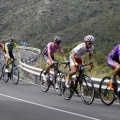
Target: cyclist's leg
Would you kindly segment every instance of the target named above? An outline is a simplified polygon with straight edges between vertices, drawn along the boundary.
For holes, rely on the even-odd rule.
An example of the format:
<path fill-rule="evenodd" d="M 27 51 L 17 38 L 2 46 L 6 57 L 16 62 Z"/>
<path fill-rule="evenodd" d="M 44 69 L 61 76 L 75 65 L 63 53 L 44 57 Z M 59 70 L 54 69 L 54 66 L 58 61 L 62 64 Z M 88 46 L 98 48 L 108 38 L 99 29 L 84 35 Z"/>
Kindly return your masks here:
<path fill-rule="evenodd" d="M 8 72 L 8 56 L 9 55 L 5 54 L 5 63 L 6 65 L 5 72 Z"/>
<path fill-rule="evenodd" d="M 70 70 L 66 78 L 65 84 L 68 89 L 69 87 L 69 86 L 68 82 L 73 75 L 77 72 L 77 68 L 74 64 L 73 59 L 72 61 L 71 54 L 69 58 L 70 64 Z"/>
<path fill-rule="evenodd" d="M 111 59 L 108 59 L 108 64 L 112 69 L 113 67 L 113 71 L 112 76 L 109 82 L 110 89 L 113 91 L 114 91 L 114 84 L 116 80 L 116 75 L 119 73 L 120 69 L 120 64 L 118 62 Z"/>
<path fill-rule="evenodd" d="M 69 58 L 70 62 L 70 68 L 71 70 L 66 78 L 66 84 L 65 82 L 66 87 L 70 87 L 68 85 L 68 80 L 77 72 L 78 68 L 78 66 L 77 67 L 72 59 L 71 54 Z M 82 64 L 82 59 L 80 58 L 75 58 L 76 63 L 80 64 L 79 65 Z"/>
<path fill-rule="evenodd" d="M 47 55 L 43 55 L 44 60 L 45 60 L 46 64 L 47 68 L 46 66 L 45 74 L 48 73 L 53 64 Z"/>

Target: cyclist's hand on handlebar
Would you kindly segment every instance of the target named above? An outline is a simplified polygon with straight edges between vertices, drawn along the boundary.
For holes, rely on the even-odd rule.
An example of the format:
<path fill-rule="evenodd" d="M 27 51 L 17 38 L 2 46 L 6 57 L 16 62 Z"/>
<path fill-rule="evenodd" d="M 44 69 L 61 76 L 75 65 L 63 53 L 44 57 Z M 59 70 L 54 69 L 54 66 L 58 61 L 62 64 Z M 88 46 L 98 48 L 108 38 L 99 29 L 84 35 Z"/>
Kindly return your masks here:
<path fill-rule="evenodd" d="M 91 71 L 93 67 L 93 62 L 90 61 L 89 63 L 91 67 L 90 67 L 89 71 Z"/>
<path fill-rule="evenodd" d="M 75 63 L 75 66 L 79 66 L 79 64 L 77 63 Z"/>

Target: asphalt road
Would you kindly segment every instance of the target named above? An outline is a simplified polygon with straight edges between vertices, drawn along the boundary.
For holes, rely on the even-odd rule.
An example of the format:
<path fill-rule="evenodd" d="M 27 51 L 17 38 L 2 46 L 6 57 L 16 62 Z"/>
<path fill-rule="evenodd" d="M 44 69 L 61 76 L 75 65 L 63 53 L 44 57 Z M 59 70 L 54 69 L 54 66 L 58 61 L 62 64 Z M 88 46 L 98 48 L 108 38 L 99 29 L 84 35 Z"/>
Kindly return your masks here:
<path fill-rule="evenodd" d="M 4 83 L 4 81 L 0 79 L 0 120 L 120 120 L 120 111 L 119 113 L 120 108 L 119 104 L 114 104 L 110 106 L 106 106 L 99 100 L 94 100 L 93 104 L 91 105 L 85 105 L 82 101 L 81 99 L 74 95 L 70 101 L 65 100 L 60 96 L 57 95 L 54 90 L 50 90 L 46 93 L 42 92 L 39 86 L 29 83 L 23 81 L 19 81 L 18 85 L 14 85 L 11 80 L 7 82 L 9 83 Z M 28 54 L 30 53 L 27 53 L 28 57 L 29 56 Z"/>

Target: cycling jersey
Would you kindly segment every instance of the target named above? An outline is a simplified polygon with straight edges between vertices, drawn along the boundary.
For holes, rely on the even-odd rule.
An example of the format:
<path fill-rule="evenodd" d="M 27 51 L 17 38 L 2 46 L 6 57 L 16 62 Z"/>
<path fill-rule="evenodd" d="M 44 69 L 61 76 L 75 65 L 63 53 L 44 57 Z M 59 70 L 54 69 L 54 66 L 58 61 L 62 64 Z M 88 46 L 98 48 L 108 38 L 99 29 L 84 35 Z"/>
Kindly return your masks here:
<path fill-rule="evenodd" d="M 71 55 L 73 51 L 74 52 L 76 53 L 75 58 L 83 58 L 86 53 L 93 53 L 94 48 L 93 44 L 91 48 L 87 48 L 85 43 L 82 43 L 78 45 L 71 51 Z"/>
<path fill-rule="evenodd" d="M 48 52 L 50 52 L 50 55 L 53 56 L 55 52 L 59 49 L 60 52 L 63 52 L 63 50 L 61 46 L 62 45 L 58 45 L 56 46 L 55 47 L 54 42 L 52 42 L 48 43 L 49 44 L 45 47 L 44 51 L 44 55 L 48 55 Z"/>
<path fill-rule="evenodd" d="M 116 62 L 120 63 L 119 59 L 120 55 L 120 44 L 116 46 L 115 46 L 111 52 L 110 53 L 108 57 L 108 58 L 107 62 L 110 67 L 114 68 L 116 63 Z"/>
<path fill-rule="evenodd" d="M 5 50 L 9 50 L 7 51 L 12 52 L 14 48 L 15 49 L 18 50 L 18 47 L 16 43 L 12 44 L 11 45 L 8 41 L 5 45 Z"/>

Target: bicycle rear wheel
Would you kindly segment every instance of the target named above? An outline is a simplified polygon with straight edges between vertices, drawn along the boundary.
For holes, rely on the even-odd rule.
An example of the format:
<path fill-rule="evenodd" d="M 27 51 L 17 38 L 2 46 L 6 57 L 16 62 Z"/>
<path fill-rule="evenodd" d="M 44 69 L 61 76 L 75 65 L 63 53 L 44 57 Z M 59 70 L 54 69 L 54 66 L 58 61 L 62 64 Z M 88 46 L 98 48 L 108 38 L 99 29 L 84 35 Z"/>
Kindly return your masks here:
<path fill-rule="evenodd" d="M 109 85 L 108 83 L 111 78 L 112 77 L 107 77 L 109 76 L 105 77 L 101 80 L 99 88 L 99 95 L 101 100 L 104 104 L 108 106 L 112 104 L 113 103 L 115 99 L 114 92 L 110 90 Z"/>
<path fill-rule="evenodd" d="M 6 71 L 5 73 L 6 65 L 3 65 L 2 70 L 2 77 L 5 83 L 7 83 L 9 79 L 8 74 Z"/>
<path fill-rule="evenodd" d="M 74 91 L 71 91 L 72 88 L 71 87 L 72 87 L 71 84 L 69 83 L 70 85 L 69 86 L 70 86 L 70 88 L 68 88 L 65 86 L 65 82 L 60 82 L 63 83 L 61 84 L 61 88 L 62 88 L 62 96 L 65 100 L 70 100 L 72 98 L 72 95 L 73 95 Z M 64 75 L 62 76 L 62 80 L 65 81 L 66 75 Z M 69 81 L 70 82 L 70 81 Z"/>
<path fill-rule="evenodd" d="M 0 63 L 0 80 L 2 77 L 2 63 Z"/>
<path fill-rule="evenodd" d="M 79 79 L 80 91 L 80 95 L 83 102 L 88 105 L 92 104 L 94 100 L 95 91 L 93 82 L 89 76 L 85 75 L 81 77 L 83 78 L 80 80 Z"/>
<path fill-rule="evenodd" d="M 39 80 L 39 84 L 41 89 L 43 92 L 47 92 L 49 89 L 50 85 L 50 81 L 48 77 L 49 77 L 48 74 L 44 75 L 45 71 L 44 69 L 43 69 L 40 74 Z"/>
<path fill-rule="evenodd" d="M 19 68 L 15 67 L 14 68 L 12 76 L 12 79 L 14 84 L 17 85 L 19 81 Z"/>

